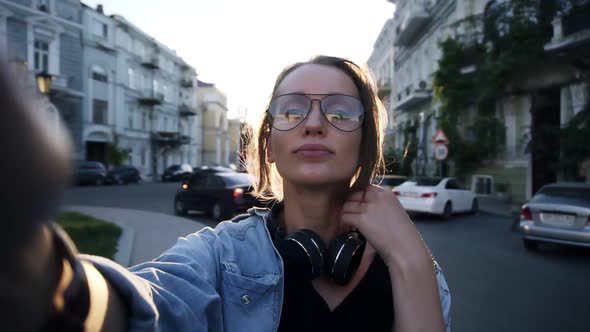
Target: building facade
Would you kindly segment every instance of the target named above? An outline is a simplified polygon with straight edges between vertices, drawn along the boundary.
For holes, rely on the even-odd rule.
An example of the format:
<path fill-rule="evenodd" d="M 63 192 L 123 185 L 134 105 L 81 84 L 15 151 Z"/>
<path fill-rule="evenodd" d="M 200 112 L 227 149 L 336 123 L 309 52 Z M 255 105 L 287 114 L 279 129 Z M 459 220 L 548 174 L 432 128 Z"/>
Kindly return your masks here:
<path fill-rule="evenodd" d="M 121 16 L 112 14 L 114 29 L 114 46 L 117 52 L 113 119 L 120 146 L 130 152 L 130 163 L 144 168 L 147 173 L 157 177 L 168 165 L 186 163 L 193 165 L 201 165 L 201 145 L 202 139 L 200 118 L 197 113 L 198 103 L 196 91 L 196 71 L 174 52 L 148 35 Z"/>
<path fill-rule="evenodd" d="M 83 30 L 82 19 L 82 8 L 79 1 L 71 0 L 1 0 L 0 5 L 0 47 L 3 56 L 8 62 L 12 63 L 22 79 L 25 87 L 30 91 L 38 106 L 51 117 L 59 117 L 65 125 L 60 130 L 66 128 L 74 144 L 76 157 L 82 155 L 83 148 L 81 140 L 83 130 L 82 111 L 84 99 L 82 69 L 83 71 L 83 48 L 80 42 L 80 36 Z M 38 93 L 35 77 L 41 73 L 53 76 L 52 88 L 45 97 Z"/>
<path fill-rule="evenodd" d="M 203 165 L 216 166 L 216 165 L 227 166 L 231 163 L 236 163 L 238 150 L 235 147 L 235 142 L 239 142 L 239 136 L 234 138 L 236 122 L 228 120 L 227 115 L 228 112 L 226 95 L 213 84 L 198 80 L 198 86 L 197 93 L 203 115 L 203 138 L 202 161 Z"/>
<path fill-rule="evenodd" d="M 112 163 L 108 152 L 114 148 L 124 151 L 129 155 L 125 163 L 139 167 L 145 175 L 156 177 L 169 165 L 184 163 L 200 166 L 202 153 L 202 120 L 197 114 L 196 70 L 174 52 L 119 15 L 105 15 L 102 6 L 91 8 L 75 0 L 0 0 L 0 49 L 4 58 L 12 64 L 37 103 L 46 113 L 62 119 L 74 145 L 75 159 L 100 161 L 108 165 Z M 39 73 L 52 75 L 52 89 L 45 97 L 39 93 L 34 80 Z"/>
<path fill-rule="evenodd" d="M 581 7 L 555 13 L 551 41 L 545 45 L 545 62 L 522 70 L 518 77 L 519 81 L 507 86 L 502 98 L 496 101 L 496 116 L 503 121 L 505 129 L 505 147 L 494 160 L 488 161 L 472 174 L 459 174 L 476 193 L 484 195 L 497 194 L 497 190 L 516 202 L 522 202 L 530 197 L 543 184 L 562 179 L 557 166 L 559 158 L 559 146 L 548 156 L 534 156 L 527 147 L 535 130 L 548 127 L 558 129 L 564 126 L 578 113 L 587 108 L 590 47 L 590 1 L 578 1 Z M 439 105 L 432 88 L 434 74 L 438 69 L 438 61 L 443 53 L 438 44 L 448 38 L 458 39 L 464 42 L 483 44 L 487 13 L 496 6 L 507 6 L 508 0 L 467 0 L 411 1 L 397 0 L 393 19 L 394 33 L 393 117 L 395 132 L 395 147 L 402 155 L 410 145 L 406 132 L 415 132 L 417 155 L 412 165 L 412 173 L 419 175 L 434 175 L 438 172 L 431 141 L 438 128 L 437 122 Z M 462 76 L 478 70 L 477 66 L 468 66 L 461 70 Z M 580 166 L 580 172 L 588 172 L 590 168 L 589 160 Z M 532 9 L 541 10 L 541 5 L 532 2 Z M 470 124 L 470 118 L 465 118 L 464 125 Z M 453 164 L 450 160 L 450 171 L 453 175 Z"/>
<path fill-rule="evenodd" d="M 394 82 L 395 71 L 394 66 L 394 30 L 393 19 L 388 19 L 385 23 L 373 46 L 373 50 L 367 62 L 367 64 L 375 77 L 379 96 L 386 107 L 388 118 L 388 122 L 385 134 L 384 147 L 386 149 L 395 148 L 395 131 L 394 110 L 393 106 L 394 96 L 392 93 Z"/>
<path fill-rule="evenodd" d="M 412 166 L 413 174 L 424 175 L 432 175 L 436 173 L 437 166 L 431 141 L 437 130 L 438 103 L 433 94 L 433 82 L 434 74 L 438 69 L 438 61 L 443 53 L 438 44 L 447 38 L 456 36 L 464 32 L 471 34 L 475 31 L 465 31 L 478 28 L 463 23 L 467 18 L 479 15 L 484 11 L 486 0 L 419 0 L 415 1 L 403 0 L 395 0 L 396 7 L 393 22 L 395 36 L 393 44 L 395 48 L 394 63 L 395 73 L 392 94 L 393 102 L 393 125 L 395 129 L 395 149 L 401 154 L 411 148 L 410 144 L 415 144 L 413 148 L 417 150 L 416 156 Z M 408 130 L 415 133 L 414 142 L 410 143 L 406 134 Z"/>

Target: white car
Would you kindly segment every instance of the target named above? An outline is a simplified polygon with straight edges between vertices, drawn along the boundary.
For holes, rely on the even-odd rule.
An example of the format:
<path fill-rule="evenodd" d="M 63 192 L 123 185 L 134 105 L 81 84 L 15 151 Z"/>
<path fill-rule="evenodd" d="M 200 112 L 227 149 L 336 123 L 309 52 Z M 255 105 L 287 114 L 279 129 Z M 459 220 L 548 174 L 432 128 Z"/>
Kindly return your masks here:
<path fill-rule="evenodd" d="M 422 177 L 409 180 L 394 188 L 393 191 L 406 211 L 410 212 L 425 213 L 439 215 L 446 219 L 450 218 L 452 214 L 459 212 L 469 212 L 475 214 L 479 212 L 478 202 L 473 192 L 464 188 L 457 179 L 450 177 L 441 178 L 439 177 Z"/>

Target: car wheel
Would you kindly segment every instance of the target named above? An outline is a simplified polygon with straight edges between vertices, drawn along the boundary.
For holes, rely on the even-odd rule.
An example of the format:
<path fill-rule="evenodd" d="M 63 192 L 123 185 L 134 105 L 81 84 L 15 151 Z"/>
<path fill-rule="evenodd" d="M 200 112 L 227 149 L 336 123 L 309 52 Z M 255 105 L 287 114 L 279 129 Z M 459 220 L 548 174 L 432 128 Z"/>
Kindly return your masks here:
<path fill-rule="evenodd" d="M 210 215 L 214 220 L 219 221 L 226 219 L 227 215 L 227 214 L 223 207 L 221 203 L 217 202 L 216 202 L 211 209 Z"/>
<path fill-rule="evenodd" d="M 533 240 L 523 238 L 523 244 L 525 248 L 526 249 L 530 251 L 536 251 L 538 248 L 538 242 Z"/>
<path fill-rule="evenodd" d="M 95 185 L 98 186 L 102 186 L 104 183 L 104 179 L 100 177 L 95 180 Z"/>
<path fill-rule="evenodd" d="M 185 205 L 182 201 L 178 200 L 175 200 L 174 207 L 175 214 L 180 215 L 186 215 L 187 213 L 187 211 Z"/>
<path fill-rule="evenodd" d="M 451 218 L 452 214 L 452 206 L 451 202 L 446 202 L 446 203 L 443 210 L 442 217 L 443 219 L 447 220 Z"/>
<path fill-rule="evenodd" d="M 474 215 L 479 215 L 479 209 L 478 200 L 476 199 L 474 199 L 472 203 L 471 212 Z"/>

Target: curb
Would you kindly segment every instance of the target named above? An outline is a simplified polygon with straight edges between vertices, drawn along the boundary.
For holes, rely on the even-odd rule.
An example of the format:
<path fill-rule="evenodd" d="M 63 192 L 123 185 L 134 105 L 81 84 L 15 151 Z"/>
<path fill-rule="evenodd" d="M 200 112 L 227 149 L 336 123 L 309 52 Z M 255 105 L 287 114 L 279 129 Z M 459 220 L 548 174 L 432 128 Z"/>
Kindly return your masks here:
<path fill-rule="evenodd" d="M 118 263 L 125 267 L 129 267 L 132 253 L 135 236 L 135 230 L 131 227 L 122 223 L 117 222 L 113 221 L 106 221 L 114 224 L 118 226 L 122 229 L 122 234 L 118 240 L 117 247 L 117 252 L 115 253 L 114 260 Z"/>

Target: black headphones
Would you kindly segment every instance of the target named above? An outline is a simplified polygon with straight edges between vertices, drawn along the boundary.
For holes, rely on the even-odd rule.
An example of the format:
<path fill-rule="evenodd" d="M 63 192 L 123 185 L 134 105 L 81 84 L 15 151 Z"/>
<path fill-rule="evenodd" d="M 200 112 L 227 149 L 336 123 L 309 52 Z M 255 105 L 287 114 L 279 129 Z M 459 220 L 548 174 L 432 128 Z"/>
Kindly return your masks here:
<path fill-rule="evenodd" d="M 329 277 L 340 285 L 345 285 L 350 279 L 360 264 L 366 245 L 366 241 L 362 234 L 355 230 L 339 236 L 327 247 L 319 235 L 308 229 L 300 229 L 287 235 L 282 227 L 273 221 L 283 208 L 282 202 L 275 202 L 271 208 L 271 215 L 269 219 L 269 229 L 275 245 L 283 260 L 285 272 L 296 274 L 308 280 L 312 280 L 323 274 Z"/>

